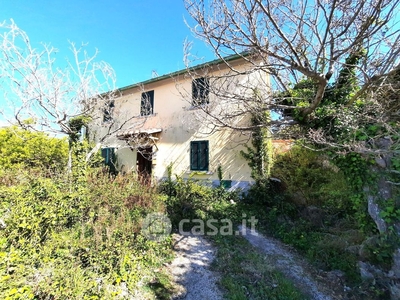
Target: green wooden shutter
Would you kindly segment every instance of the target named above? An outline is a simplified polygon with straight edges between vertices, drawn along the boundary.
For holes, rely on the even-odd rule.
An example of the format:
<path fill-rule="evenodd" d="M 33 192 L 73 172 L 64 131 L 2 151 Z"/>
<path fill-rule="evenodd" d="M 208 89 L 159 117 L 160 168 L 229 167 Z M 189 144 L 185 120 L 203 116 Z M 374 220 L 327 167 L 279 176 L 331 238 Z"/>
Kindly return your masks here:
<path fill-rule="evenodd" d="M 208 153 L 208 141 L 203 141 L 199 142 L 199 170 L 208 170 L 208 158 L 209 160 Z"/>
<path fill-rule="evenodd" d="M 102 148 L 101 150 L 101 154 L 104 159 L 104 163 L 105 165 L 112 166 L 114 162 L 114 148 Z"/>
<path fill-rule="evenodd" d="M 198 142 L 191 142 L 191 148 L 190 165 L 190 169 L 193 170 L 198 170 L 198 159 L 199 151 Z"/>
<path fill-rule="evenodd" d="M 209 163 L 209 145 L 208 141 L 192 141 L 191 143 L 190 154 L 190 169 L 193 170 L 204 171 L 208 171 Z"/>

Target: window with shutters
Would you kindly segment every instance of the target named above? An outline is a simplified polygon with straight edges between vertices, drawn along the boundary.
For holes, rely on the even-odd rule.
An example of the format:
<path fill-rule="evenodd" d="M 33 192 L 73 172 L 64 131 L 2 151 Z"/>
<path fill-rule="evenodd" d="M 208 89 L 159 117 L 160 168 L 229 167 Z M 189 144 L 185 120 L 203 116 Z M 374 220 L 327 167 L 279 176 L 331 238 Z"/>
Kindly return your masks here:
<path fill-rule="evenodd" d="M 116 160 L 115 149 L 113 148 L 102 148 L 101 151 L 101 155 L 104 160 L 104 164 L 109 167 L 110 172 L 112 173 L 116 173 Z"/>
<path fill-rule="evenodd" d="M 114 152 L 114 148 L 102 148 L 101 150 L 101 154 L 104 160 L 104 164 L 108 166 L 112 165 L 113 163 Z"/>
<path fill-rule="evenodd" d="M 104 108 L 103 111 L 103 122 L 111 122 L 113 120 L 113 116 L 112 116 L 115 105 L 114 100 L 111 100 L 106 103 Z"/>
<path fill-rule="evenodd" d="M 198 78 L 192 81 L 192 104 L 193 106 L 197 106 L 207 104 L 209 103 L 209 79 L 204 77 L 200 78 Z"/>
<path fill-rule="evenodd" d="M 141 108 L 140 115 L 143 116 L 153 115 L 154 105 L 154 90 L 151 91 L 145 92 L 142 93 L 141 98 Z"/>
<path fill-rule="evenodd" d="M 207 141 L 192 141 L 190 147 L 190 168 L 191 170 L 200 171 L 208 171 L 209 161 L 209 142 Z"/>

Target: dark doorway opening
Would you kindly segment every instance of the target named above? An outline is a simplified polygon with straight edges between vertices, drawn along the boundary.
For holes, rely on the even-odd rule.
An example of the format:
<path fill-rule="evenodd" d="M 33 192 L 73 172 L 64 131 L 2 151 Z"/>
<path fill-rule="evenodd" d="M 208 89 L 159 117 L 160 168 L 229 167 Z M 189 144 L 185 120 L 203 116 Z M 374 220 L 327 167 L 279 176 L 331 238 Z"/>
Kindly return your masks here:
<path fill-rule="evenodd" d="M 137 164 L 138 178 L 141 182 L 145 184 L 150 184 L 151 182 L 152 166 L 152 155 L 153 151 L 151 146 L 147 147 L 141 147 L 137 149 Z"/>

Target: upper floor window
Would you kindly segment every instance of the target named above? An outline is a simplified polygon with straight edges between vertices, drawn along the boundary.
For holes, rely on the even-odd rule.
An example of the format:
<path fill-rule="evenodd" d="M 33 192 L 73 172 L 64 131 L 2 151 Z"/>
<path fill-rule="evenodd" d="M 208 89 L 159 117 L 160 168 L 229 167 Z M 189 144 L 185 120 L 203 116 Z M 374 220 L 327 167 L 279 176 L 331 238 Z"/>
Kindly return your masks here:
<path fill-rule="evenodd" d="M 197 106 L 210 103 L 209 102 L 209 79 L 204 77 L 199 78 L 195 79 L 192 82 L 192 104 L 193 106 Z"/>
<path fill-rule="evenodd" d="M 154 105 L 154 90 L 151 91 L 145 92 L 142 93 L 141 98 L 141 106 L 140 115 L 143 116 L 153 115 Z"/>
<path fill-rule="evenodd" d="M 110 100 L 105 103 L 105 106 L 103 110 L 103 122 L 108 122 L 112 121 L 112 114 L 115 106 L 114 101 L 115 100 Z"/>
<path fill-rule="evenodd" d="M 205 141 L 192 141 L 190 145 L 190 168 L 191 170 L 202 171 L 208 171 L 209 161 L 209 143 L 206 139 Z"/>

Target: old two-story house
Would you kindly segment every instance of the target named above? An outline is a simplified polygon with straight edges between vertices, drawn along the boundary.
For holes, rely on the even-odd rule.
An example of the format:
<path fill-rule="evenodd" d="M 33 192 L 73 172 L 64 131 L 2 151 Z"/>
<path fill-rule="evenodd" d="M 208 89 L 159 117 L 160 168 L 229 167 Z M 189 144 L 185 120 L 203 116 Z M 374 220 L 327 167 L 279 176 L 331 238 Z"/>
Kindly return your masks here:
<path fill-rule="evenodd" d="M 217 97 L 210 88 L 214 85 L 227 85 L 227 78 L 236 78 L 237 86 L 243 89 L 243 93 L 250 93 L 268 88 L 268 78 L 266 74 L 256 70 L 241 56 L 231 56 L 223 60 L 216 60 L 193 68 L 150 79 L 146 81 L 120 88 L 120 96 L 110 103 L 112 109 L 106 111 L 103 123 L 118 117 L 121 112 L 130 111 L 135 117 L 128 120 L 114 120 L 117 126 L 122 126 L 113 138 L 107 140 L 102 149 L 103 156 L 108 164 L 114 163 L 119 171 L 127 173 L 132 172 L 150 175 L 152 179 L 160 180 L 167 177 L 167 167 L 172 165 L 172 172 L 186 178 L 190 177 L 201 180 L 205 180 L 215 185 L 220 184 L 217 169 L 221 167 L 224 183 L 228 187 L 245 189 L 252 183 L 251 170 L 240 151 L 246 151 L 245 144 L 250 145 L 250 134 L 224 127 L 215 126 L 215 122 L 204 111 L 205 107 L 215 112 L 230 110 L 232 104 Z M 249 122 L 249 115 L 243 114 L 237 117 L 236 124 Z M 225 64 L 229 62 L 230 68 Z M 224 78 L 222 82 L 217 79 Z M 256 79 L 252 84 L 252 78 Z"/>

